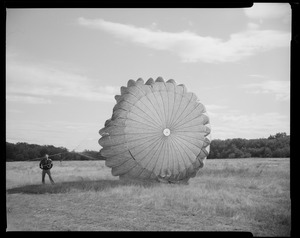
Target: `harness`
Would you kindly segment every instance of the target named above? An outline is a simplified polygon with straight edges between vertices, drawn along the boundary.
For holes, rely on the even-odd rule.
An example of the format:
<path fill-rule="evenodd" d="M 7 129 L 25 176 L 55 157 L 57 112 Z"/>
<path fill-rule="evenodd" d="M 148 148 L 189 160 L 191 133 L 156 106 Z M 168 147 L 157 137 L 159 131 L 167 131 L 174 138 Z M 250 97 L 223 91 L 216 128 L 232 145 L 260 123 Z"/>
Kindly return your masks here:
<path fill-rule="evenodd" d="M 40 164 L 40 168 L 43 169 L 47 169 L 45 170 L 50 169 L 53 167 L 52 160 L 50 159 L 46 160 L 48 159 L 43 159 Z"/>

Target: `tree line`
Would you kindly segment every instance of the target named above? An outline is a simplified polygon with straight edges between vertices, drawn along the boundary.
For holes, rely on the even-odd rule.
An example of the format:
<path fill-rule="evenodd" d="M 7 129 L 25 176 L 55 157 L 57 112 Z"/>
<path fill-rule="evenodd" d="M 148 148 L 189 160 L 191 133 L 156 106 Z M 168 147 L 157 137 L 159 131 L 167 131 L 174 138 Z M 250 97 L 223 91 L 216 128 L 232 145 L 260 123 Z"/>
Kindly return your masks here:
<path fill-rule="evenodd" d="M 275 135 L 271 135 L 267 138 L 253 139 L 244 139 L 238 138 L 222 140 L 212 140 L 210 147 L 211 149 L 209 154 L 208 159 L 229 158 L 248 158 L 255 157 L 266 158 L 271 157 L 275 158 L 284 157 L 290 157 L 290 136 L 287 136 L 286 133 L 278 133 Z"/>
<path fill-rule="evenodd" d="M 77 153 L 73 151 L 69 151 L 67 148 L 61 147 L 56 147 L 52 145 L 44 145 L 30 144 L 23 142 L 15 143 L 17 144 L 6 142 L 6 161 L 33 161 L 41 159 L 45 154 L 48 154 L 52 160 L 89 160 L 93 159 L 98 160 L 103 160 L 103 158 L 98 151 L 85 150 L 81 153 Z"/>
<path fill-rule="evenodd" d="M 216 139 L 211 141 L 210 151 L 208 159 L 231 158 L 244 158 L 259 157 L 263 158 L 272 157 L 276 158 L 279 157 L 290 157 L 290 136 L 287 136 L 286 133 L 278 133 L 275 135 L 271 135 L 267 138 L 253 139 L 244 139 L 238 138 L 222 140 Z M 98 160 L 104 160 L 105 158 L 101 156 L 99 151 L 86 150 L 80 153 L 77 153 L 69 150 L 63 147 L 56 147 L 52 145 L 44 145 L 30 144 L 23 142 L 15 143 L 17 144 L 6 142 L 6 161 L 32 161 L 37 160 L 46 154 L 48 154 L 52 160 L 89 160 L 93 159 Z"/>

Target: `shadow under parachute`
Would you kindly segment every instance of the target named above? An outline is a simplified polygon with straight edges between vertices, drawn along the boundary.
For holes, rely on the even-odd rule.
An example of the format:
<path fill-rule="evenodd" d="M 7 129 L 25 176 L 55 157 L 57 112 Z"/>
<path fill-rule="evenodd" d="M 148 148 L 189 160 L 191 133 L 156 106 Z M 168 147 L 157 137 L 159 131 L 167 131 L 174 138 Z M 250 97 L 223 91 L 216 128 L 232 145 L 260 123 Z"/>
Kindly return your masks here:
<path fill-rule="evenodd" d="M 62 182 L 53 184 L 42 184 L 26 185 L 18 187 L 10 188 L 5 191 L 9 194 L 23 193 L 26 194 L 42 194 L 51 193 L 53 194 L 70 192 L 71 190 L 88 191 L 102 191 L 106 189 L 109 189 L 120 186 L 137 186 L 150 187 L 158 185 L 158 183 L 152 181 L 124 180 L 95 180 L 91 181 L 89 180 L 85 181 L 84 179 L 79 181 L 74 181 Z"/>

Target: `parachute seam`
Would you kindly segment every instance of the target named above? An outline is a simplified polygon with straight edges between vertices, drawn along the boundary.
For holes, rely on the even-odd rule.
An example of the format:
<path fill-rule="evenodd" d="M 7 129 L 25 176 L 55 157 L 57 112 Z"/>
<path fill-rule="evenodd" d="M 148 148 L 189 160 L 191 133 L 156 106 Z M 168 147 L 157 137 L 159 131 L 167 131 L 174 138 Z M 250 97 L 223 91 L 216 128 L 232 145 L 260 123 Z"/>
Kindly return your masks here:
<path fill-rule="evenodd" d="M 157 110 L 156 109 L 156 108 L 148 97 L 149 94 L 147 94 L 143 97 L 145 97 L 151 105 L 153 109 L 153 110 L 156 114 L 156 118 L 153 120 L 157 120 L 161 122 L 162 124 L 162 119 L 161 119 L 159 114 Z M 151 111 L 153 111 L 144 103 L 142 104 L 146 105 L 147 108 Z"/>
<path fill-rule="evenodd" d="M 154 168 L 154 172 L 155 170 L 155 169 L 157 166 L 157 164 L 160 158 L 160 156 L 163 150 L 164 145 L 163 140 L 162 138 L 161 141 L 161 146 L 157 157 Z M 160 170 L 159 169 L 158 176 L 160 174 Z M 155 172 L 153 173 L 156 174 Z"/>
<path fill-rule="evenodd" d="M 165 152 L 164 156 L 165 154 L 164 161 L 165 163 L 162 164 L 167 166 L 163 167 L 165 171 L 166 170 L 167 171 L 167 175 L 168 179 L 170 177 L 172 173 L 169 173 L 169 162 L 170 158 L 169 151 L 169 143 L 166 143 L 165 148 Z"/>
<path fill-rule="evenodd" d="M 181 129 L 184 129 L 193 127 L 197 127 L 197 125 L 195 125 L 191 126 L 181 127 Z M 200 125 L 205 127 L 205 131 L 207 128 L 210 128 L 205 125 Z M 209 133 L 211 132 L 203 131 L 198 131 L 201 132 Z M 180 131 L 180 132 L 182 131 L 178 129 L 175 131 Z M 181 132 L 189 132 L 187 131 L 181 130 L 183 131 Z M 192 130 L 193 132 L 196 130 Z"/>
<path fill-rule="evenodd" d="M 115 166 L 111 166 L 111 168 L 119 167 L 120 166 L 127 162 L 127 161 L 131 159 L 131 158 L 126 157 L 126 160 L 122 161 L 123 162 Z"/>
<path fill-rule="evenodd" d="M 195 165 L 194 167 L 194 163 L 195 163 L 197 159 L 197 155 L 195 155 L 185 144 L 181 143 L 179 143 L 180 147 L 182 148 L 186 155 L 189 159 L 191 163 L 191 165 L 189 166 L 188 165 L 186 170 L 188 171 L 189 167 L 191 166 L 194 168 L 192 169 L 196 169 Z M 185 149 L 186 148 L 190 151 L 196 156 L 195 160 L 194 161 L 192 160 L 191 159 L 189 155 L 186 150 L 184 149 L 182 145 L 185 145 Z M 187 175 L 190 177 L 191 177 L 189 174 Z"/>
<path fill-rule="evenodd" d="M 177 127 L 179 123 L 182 123 L 184 120 L 196 110 L 197 110 L 197 109 L 201 104 L 198 103 L 196 107 L 194 108 L 183 118 L 182 119 L 181 121 L 178 121 L 179 117 L 174 124 L 174 127 Z M 191 102 L 190 100 L 189 103 Z M 181 124 L 179 124 L 181 125 L 183 124 Z"/>
<path fill-rule="evenodd" d="M 150 173 L 155 175 L 156 176 L 157 176 L 154 172 L 147 169 L 146 168 L 149 164 L 151 160 L 150 158 L 144 167 L 144 169 L 150 172 Z M 158 147 L 159 145 L 159 141 L 153 148 L 157 145 Z M 156 152 L 154 152 L 151 158 L 153 158 L 155 153 Z M 159 137 L 157 141 L 160 140 L 161 142 L 161 136 L 160 139 Z M 145 156 L 146 157 L 145 155 L 141 161 L 144 160 Z M 152 151 L 150 150 L 148 154 L 147 155 Z"/>
<path fill-rule="evenodd" d="M 151 176 L 151 172 L 145 168 L 138 162 L 136 160 L 136 165 L 129 170 L 128 172 L 129 172 L 133 169 L 139 165 L 141 169 L 137 174 L 136 172 L 136 176 L 138 177 L 142 176 L 141 175 L 145 170 L 149 172 L 150 174 L 150 178 Z"/>
<path fill-rule="evenodd" d="M 183 143 L 179 143 L 178 138 L 174 138 L 176 139 L 176 142 L 178 142 L 178 146 L 180 146 L 182 148 L 189 159 L 192 164 L 194 162 L 187 153 L 185 149 L 183 147 L 184 144 L 187 149 L 187 146 Z M 192 153 L 193 154 L 196 156 L 193 151 L 192 151 L 189 149 Z"/>
<path fill-rule="evenodd" d="M 172 168 L 173 167 L 171 171 L 174 173 L 175 171 L 175 162 L 179 163 L 177 159 L 174 159 L 175 155 L 174 157 L 175 153 L 173 155 L 173 153 L 175 149 L 176 148 L 172 148 L 173 146 L 173 141 L 172 136 L 171 136 L 168 144 L 170 149 L 170 158 L 172 158 L 171 160 L 172 164 Z"/>
<path fill-rule="evenodd" d="M 154 118 L 151 116 L 145 111 L 137 105 L 136 106 L 137 102 L 135 104 L 131 104 L 134 106 L 144 112 L 149 118 L 155 122 L 155 125 L 160 125 L 156 123 L 157 118 L 155 116 Z M 141 100 L 145 97 L 147 96 L 145 95 L 142 97 L 141 97 L 139 101 L 138 102 L 139 102 L 145 106 L 146 108 L 152 112 L 150 108 Z"/>
<path fill-rule="evenodd" d="M 165 113 L 163 113 L 164 119 L 163 128 L 166 128 L 166 118 L 165 109 L 164 102 L 160 89 L 158 92 L 162 101 L 163 112 Z"/>
<path fill-rule="evenodd" d="M 117 154 L 115 154 L 111 156 L 103 156 L 106 157 L 110 157 L 119 155 L 125 152 L 127 148 L 128 151 L 128 145 L 126 144 L 129 142 L 125 141 L 126 143 L 121 143 L 110 146 L 107 146 L 105 149 L 110 150 L 112 150 L 112 147 L 120 146 L 121 144 L 125 144 L 126 149 Z M 133 149 L 137 147 L 138 146 L 135 146 L 130 149 Z M 130 142 L 132 142 L 131 140 Z M 140 145 L 142 145 L 141 143 Z M 102 148 L 104 149 L 104 147 Z M 126 141 L 126 138 L 125 139 Z"/>
<path fill-rule="evenodd" d="M 182 114 L 183 114 L 190 103 L 193 97 L 193 95 L 191 95 L 191 97 L 188 102 L 181 114 L 177 117 L 173 124 L 173 127 L 176 127 L 176 124 L 179 122 L 177 122 Z M 185 97 L 184 95 L 183 97 Z"/>
<path fill-rule="evenodd" d="M 188 166 L 187 165 L 181 152 L 179 149 L 179 147 L 180 147 L 178 142 L 177 141 L 176 137 L 171 138 L 173 139 L 174 146 L 178 151 L 181 156 L 179 157 L 182 159 L 184 166 Z"/>
<path fill-rule="evenodd" d="M 171 118 L 170 124 L 170 128 L 171 128 L 174 120 L 174 116 L 176 115 L 177 111 L 176 112 L 175 104 L 177 96 L 181 96 L 182 95 L 176 92 L 176 86 L 175 88 L 174 95 L 174 99 Z M 175 107 L 175 111 L 174 109 Z M 175 112 L 175 115 L 174 114 Z"/>
<path fill-rule="evenodd" d="M 135 120 L 131 118 L 127 118 L 127 120 L 131 120 L 132 121 L 143 125 L 148 126 L 156 130 L 158 130 L 158 128 L 153 126 L 150 126 L 142 122 Z M 129 126 L 124 126 L 127 127 Z"/>
<path fill-rule="evenodd" d="M 172 111 L 170 117 L 169 125 L 167 126 L 171 127 L 171 123 L 173 119 L 173 114 L 175 105 L 176 95 L 176 83 L 174 84 L 172 83 L 174 91 L 173 95 L 174 93 L 173 104 Z"/>
<path fill-rule="evenodd" d="M 177 134 L 178 137 L 183 139 L 182 136 L 192 138 L 192 139 L 196 139 L 202 141 L 202 142 L 206 142 L 205 138 L 206 139 L 207 139 L 205 136 L 203 140 L 199 138 L 190 136 Z M 188 141 L 189 143 L 189 141 L 185 139 L 185 141 Z M 192 142 L 191 144 L 193 144 Z"/>
<path fill-rule="evenodd" d="M 158 129 L 160 127 L 156 124 L 155 124 L 147 119 L 142 117 L 134 112 L 133 111 L 129 111 L 133 114 L 134 114 L 140 118 L 148 122 L 150 122 L 152 128 Z M 139 123 L 139 121 L 137 121 L 131 118 L 127 117 L 126 119 L 134 121 Z M 144 123 L 140 122 L 141 124 L 145 124 L 146 126 L 150 126 Z"/>
<path fill-rule="evenodd" d="M 151 86 L 150 88 L 152 92 L 153 95 L 155 91 L 156 92 L 158 92 L 153 90 L 155 89 Z M 157 105 L 160 105 L 156 98 L 157 97 L 153 97 L 157 103 Z M 161 119 L 162 125 L 164 125 L 163 119 L 162 121 Z M 161 109 L 160 111 L 159 109 L 160 113 L 161 114 L 164 114 L 163 112 L 161 113 Z M 162 116 L 164 115 L 162 115 L 160 115 Z M 154 108 L 155 108 L 155 107 L 154 106 Z M 159 108 L 159 107 L 158 106 L 158 108 Z"/>
<path fill-rule="evenodd" d="M 207 156 L 208 156 L 208 151 L 206 150 L 207 146 L 206 147 L 201 149 L 202 152 Z M 200 152 L 198 156 L 197 157 L 199 156 L 201 152 Z"/>
<path fill-rule="evenodd" d="M 197 145 L 186 139 L 179 135 L 178 134 L 178 139 L 181 139 L 187 142 L 188 142 L 196 147 L 200 148 L 197 146 L 199 145 Z M 199 141 L 206 142 L 204 141 L 199 139 Z M 203 146 L 199 149 L 201 150 L 201 148 L 205 147 L 202 145 Z M 194 138 L 192 139 L 196 139 L 198 138 Z M 192 138 L 191 136 L 190 138 Z"/>
<path fill-rule="evenodd" d="M 148 138 L 149 140 L 154 138 L 158 136 L 156 135 L 147 136 L 140 138 L 136 139 L 132 139 L 130 140 L 126 138 L 126 134 L 125 137 L 128 143 L 137 141 L 141 141 Z"/>
<path fill-rule="evenodd" d="M 139 98 L 130 92 L 127 93 L 135 97 L 140 100 L 142 104 L 150 110 L 150 108 L 139 99 L 143 98 L 143 96 Z M 138 87 L 137 87 L 139 90 L 143 92 L 144 96 L 148 97 L 146 95 L 148 94 L 146 94 Z M 148 100 L 151 104 L 152 104 L 150 100 Z M 130 103 L 134 106 L 136 105 L 134 104 Z M 158 119 L 160 120 L 159 116 Z M 154 107 L 153 107 L 154 109 L 156 108 Z M 128 102 L 127 99 L 126 101 Z"/>
<path fill-rule="evenodd" d="M 121 166 L 127 162 L 133 162 L 129 160 L 131 159 L 128 160 L 126 161 L 122 164 L 118 166 L 111 168 L 115 170 L 114 171 L 119 168 L 120 171 L 116 174 L 114 175 L 119 176 L 123 174 L 125 174 L 132 168 L 125 168 L 127 167 L 123 168 L 125 167 Z"/>
<path fill-rule="evenodd" d="M 168 128 L 169 124 L 169 116 L 171 116 L 167 114 L 169 114 L 169 100 L 167 87 L 165 82 L 165 91 L 164 91 L 166 95 L 166 101 L 167 109 L 166 114 L 167 112 L 166 119 L 166 125 Z"/>
<path fill-rule="evenodd" d="M 195 161 L 192 161 L 191 162 L 192 164 L 195 163 L 195 162 L 197 159 L 197 158 L 201 152 L 203 148 L 204 147 L 201 148 L 199 153 L 195 154 L 186 144 L 187 143 L 180 143 L 180 145 L 185 147 L 186 148 L 193 154 L 196 156 Z M 187 153 L 185 150 L 186 154 L 187 154 Z M 191 144 L 193 144 L 192 142 Z"/>
<path fill-rule="evenodd" d="M 149 145 L 148 147 L 152 146 L 154 143 L 153 149 L 155 147 L 155 143 L 156 145 L 157 143 L 160 139 L 161 138 L 157 138 L 154 142 Z M 149 152 L 143 157 L 141 157 L 143 158 L 136 162 L 142 163 L 141 162 L 151 151 L 150 149 Z M 137 153 L 136 156 L 142 152 L 143 151 L 141 151 Z M 143 144 L 139 144 L 141 145 L 145 144 L 144 142 Z M 133 149 L 132 147 L 131 149 Z"/>
<path fill-rule="evenodd" d="M 136 164 L 126 172 L 129 174 L 132 172 L 136 177 L 140 177 L 141 175 L 146 169 L 141 166 L 137 161 Z M 137 173 L 134 173 L 133 169 L 135 169 L 138 165 L 140 169 L 141 170 Z M 150 172 L 150 176 L 151 178 L 151 174 Z M 147 177 L 149 177 L 148 175 Z"/>
<path fill-rule="evenodd" d="M 148 142 L 150 140 L 148 140 L 143 143 L 133 147 L 129 149 L 127 145 L 127 141 L 126 144 L 126 145 L 128 152 L 129 150 L 130 155 L 132 155 L 130 151 L 130 149 L 133 149 L 144 144 Z M 125 152 L 126 150 L 124 150 L 124 151 L 118 154 L 114 155 L 115 156 L 119 155 Z M 125 163 L 125 162 L 129 160 L 129 159 L 125 161 L 124 162 L 124 163 L 122 163 L 117 166 L 114 167 L 117 167 Z M 121 145 L 119 144 L 115 144 L 117 145 L 112 145 L 114 146 Z M 113 157 L 111 156 L 109 157 L 107 158 L 109 158 Z M 160 137 L 158 140 L 161 139 Z M 122 142 L 121 144 L 123 144 Z"/>
<path fill-rule="evenodd" d="M 164 120 L 165 118 L 164 123 L 165 123 L 164 126 L 165 128 L 167 125 L 167 120 L 166 109 L 164 104 L 164 100 L 162 95 L 162 91 L 164 90 L 159 90 L 159 92 L 162 102 L 163 107 L 164 111 L 163 109 L 164 113 Z M 165 93 L 167 91 L 166 88 L 166 86 L 164 82 L 163 83 L 163 84 L 165 88 Z"/>
<path fill-rule="evenodd" d="M 144 125 L 148 126 L 148 125 L 142 122 L 138 121 L 135 120 L 131 118 L 127 118 L 127 120 L 130 120 Z M 114 126 L 119 127 L 124 127 L 124 129 L 128 126 L 125 125 L 121 125 L 123 126 L 118 125 L 114 125 Z M 151 127 L 157 130 L 158 129 L 153 126 L 149 126 Z"/>
<path fill-rule="evenodd" d="M 142 138 L 144 139 L 146 139 L 144 138 L 149 139 L 144 142 L 140 144 L 136 145 L 135 146 L 130 148 L 131 149 L 133 149 L 137 147 L 137 146 L 141 146 L 148 142 L 149 141 L 154 139 L 152 138 L 158 137 L 155 135 L 151 136 Z M 141 141 L 143 139 L 137 139 L 135 140 L 131 140 L 127 142 L 126 140 L 126 144 L 127 143 L 138 141 Z"/>
<path fill-rule="evenodd" d="M 129 132 L 125 134 L 119 134 L 109 135 L 111 136 L 115 136 L 128 135 L 128 134 L 132 135 L 147 134 L 159 134 L 156 132 L 150 132 L 136 133 L 131 133 Z"/>
<path fill-rule="evenodd" d="M 133 160 L 134 158 L 135 162 L 136 160 L 132 154 L 129 148 L 128 150 Z"/>
<path fill-rule="evenodd" d="M 201 125 L 207 125 L 209 123 L 209 119 L 208 116 L 204 115 L 206 114 L 202 114 L 197 116 L 196 116 L 190 120 L 185 122 L 185 124 L 190 122 L 200 117 L 204 117 L 202 116 L 207 117 L 204 119 L 207 119 L 207 122 Z M 179 124 L 181 125 L 177 125 L 177 128 L 183 125 L 184 124 Z"/>
<path fill-rule="evenodd" d="M 157 133 L 151 133 L 147 132 L 149 133 L 126 133 L 128 134 L 122 133 L 124 134 L 108 135 L 103 136 L 99 139 L 99 143 L 100 141 L 104 142 L 105 140 L 109 140 L 109 141 L 113 140 L 117 139 L 113 137 L 122 137 L 127 138 L 125 136 L 129 134 L 130 135 L 150 135 L 151 137 L 153 136 L 155 136 L 159 133 L 155 132 Z M 136 140 L 138 140 L 143 139 L 148 137 L 149 136 L 145 136 L 143 137 L 142 137 Z M 119 143 L 117 144 L 112 144 L 115 145 L 119 145 Z"/>
<path fill-rule="evenodd" d="M 161 151 L 161 155 L 160 153 L 161 156 L 163 154 L 160 168 L 158 174 L 160 176 L 161 176 L 163 168 L 164 163 L 165 161 L 164 162 L 165 153 L 165 149 L 166 143 L 163 143 Z"/>
<path fill-rule="evenodd" d="M 170 123 L 170 127 L 173 127 L 173 125 L 176 119 L 177 119 L 177 115 L 182 102 L 183 96 L 183 94 L 178 93 L 181 97 L 181 99 L 178 107 L 177 108 L 177 109 L 174 115 L 175 118 L 173 119 L 171 125 Z"/>
<path fill-rule="evenodd" d="M 160 116 L 159 118 L 159 114 L 155 107 L 149 98 L 147 97 L 148 93 L 144 92 L 144 90 L 138 86 L 136 86 L 144 95 L 152 106 L 158 117 L 157 117 L 161 122 Z M 151 91 L 153 95 L 153 91 L 151 85 L 149 85 L 143 84 L 146 86 L 151 90 Z M 143 103 L 146 107 L 150 110 L 150 109 L 147 105 Z"/>
<path fill-rule="evenodd" d="M 114 168 L 122 165 L 126 162 L 132 158 L 130 158 L 126 157 L 126 159 L 122 161 L 121 162 L 121 163 L 114 166 L 110 166 L 106 165 L 109 167 Z M 109 158 L 105 161 L 107 161 L 113 157 L 107 157 Z"/>
<path fill-rule="evenodd" d="M 172 143 L 174 147 L 174 149 L 178 151 L 178 153 L 176 153 L 180 156 L 178 156 L 183 163 L 183 165 L 185 168 L 189 166 L 185 160 L 183 155 L 181 151 L 179 149 L 180 146 L 175 137 L 174 137 L 172 141 Z M 178 159 L 179 176 L 180 178 L 180 172 L 181 174 L 180 169 L 181 169 L 180 164 Z M 182 177 L 185 177 L 186 175 L 187 174 L 182 174 Z M 188 158 L 189 160 L 191 159 L 189 158 Z"/>
<path fill-rule="evenodd" d="M 158 155 L 153 167 L 154 168 L 150 171 L 153 173 L 157 176 L 158 175 L 154 172 L 153 172 L 156 167 L 157 162 L 159 158 L 159 154 L 161 153 L 158 153 Z M 160 147 L 162 147 L 163 143 L 162 144 L 162 140 L 161 138 L 160 142 L 159 146 L 161 146 L 157 149 L 154 154 L 158 151 L 162 149 Z M 153 156 L 152 159 L 154 156 L 153 154 Z"/>
<path fill-rule="evenodd" d="M 175 148 L 173 148 L 173 140 L 174 139 L 170 138 L 169 149 L 170 147 L 170 158 L 172 158 L 171 160 L 172 166 L 172 170 L 171 170 L 173 173 L 174 174 L 173 179 L 177 178 L 175 177 L 178 176 L 180 173 L 179 166 L 179 162 L 176 158 L 176 160 L 174 159 L 175 157 Z M 178 165 L 177 168 L 178 166 L 178 172 L 177 170 L 178 174 L 176 176 L 175 173 L 175 165 L 176 161 Z"/>
<path fill-rule="evenodd" d="M 169 128 L 170 124 L 170 122 L 172 117 L 171 116 L 172 113 L 171 112 L 173 111 L 174 103 L 174 99 L 173 101 L 173 105 L 172 110 L 170 113 L 171 108 L 171 104 L 172 105 L 170 101 L 170 96 L 171 98 L 170 94 L 171 95 L 170 91 L 167 90 L 168 102 L 168 113 L 169 115 L 167 124 Z"/>
<path fill-rule="evenodd" d="M 171 153 L 169 152 L 171 152 L 169 143 L 167 143 L 167 149 L 166 150 L 167 154 L 167 158 L 166 156 L 167 160 L 166 162 L 168 163 L 166 165 L 168 173 L 169 173 L 169 169 L 171 165 L 170 166 Z M 169 176 L 168 177 L 170 178 L 172 175 L 172 169 L 171 171 L 170 169 L 171 173 L 167 175 Z"/>
<path fill-rule="evenodd" d="M 143 119 L 147 120 L 148 121 L 153 125 L 155 126 L 159 126 L 159 124 L 156 124 L 156 121 L 142 109 L 141 108 L 136 106 L 137 101 L 135 104 L 129 103 L 131 102 L 125 101 L 128 103 L 132 105 L 131 109 L 127 110 L 126 110 L 122 108 L 116 109 L 119 110 L 123 110 L 127 112 L 126 117 L 128 113 L 130 112 L 138 116 Z M 132 107 L 134 106 L 140 110 L 147 116 L 149 117 L 147 118 L 148 117 L 144 118 L 143 118 L 139 115 L 133 111 L 132 111 Z M 142 103 L 145 105 L 143 102 Z M 148 106 L 147 108 L 149 109 Z M 124 118 L 126 119 L 128 118 Z"/>

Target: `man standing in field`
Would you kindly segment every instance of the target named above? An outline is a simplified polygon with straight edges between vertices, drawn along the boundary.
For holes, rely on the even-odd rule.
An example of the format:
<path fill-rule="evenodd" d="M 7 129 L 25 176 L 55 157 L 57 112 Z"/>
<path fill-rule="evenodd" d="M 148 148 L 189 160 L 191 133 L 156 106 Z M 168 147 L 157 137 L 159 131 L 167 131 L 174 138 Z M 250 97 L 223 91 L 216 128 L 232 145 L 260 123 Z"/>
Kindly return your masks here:
<path fill-rule="evenodd" d="M 52 161 L 46 153 L 45 156 L 40 162 L 39 166 L 42 170 L 42 183 L 45 184 L 45 176 L 47 173 L 52 184 L 54 184 L 54 182 L 51 176 L 50 170 L 53 166 Z"/>

